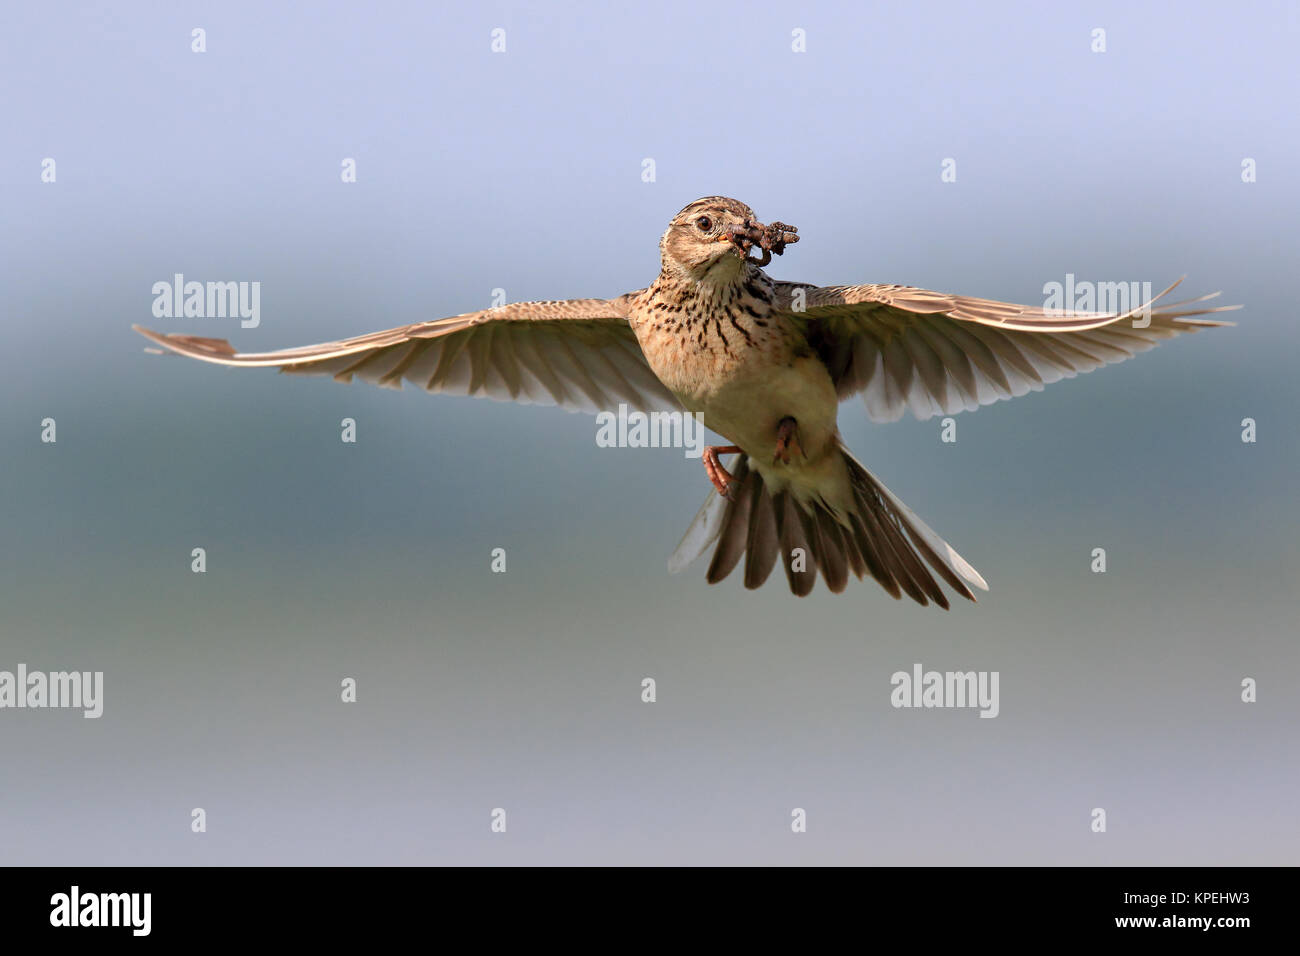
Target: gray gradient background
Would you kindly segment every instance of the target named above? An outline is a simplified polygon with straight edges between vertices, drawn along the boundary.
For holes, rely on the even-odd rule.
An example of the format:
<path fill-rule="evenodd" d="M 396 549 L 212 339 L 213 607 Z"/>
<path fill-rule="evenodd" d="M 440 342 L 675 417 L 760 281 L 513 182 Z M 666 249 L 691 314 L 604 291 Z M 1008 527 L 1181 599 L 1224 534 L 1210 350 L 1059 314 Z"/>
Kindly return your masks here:
<path fill-rule="evenodd" d="M 1297 13 L 1295 5 L 813 5 L 522 5 L 6 4 L 0 16 L 0 264 L 7 365 L 0 382 L 0 668 L 104 670 L 106 713 L 96 722 L 67 711 L 0 711 L 0 861 L 7 863 L 1293 863 L 1297 861 L 1296 418 Z M 247 351 L 303 344 L 487 306 L 497 286 L 512 299 L 618 295 L 653 278 L 662 226 L 688 200 L 718 191 L 800 227 L 803 241 L 770 269 L 778 277 L 818 283 L 892 281 L 1034 303 L 1048 280 L 1172 280 L 1246 304 L 1237 328 L 1184 338 L 1129 362 L 958 418 L 958 443 L 940 444 L 937 421 L 872 427 L 856 402 L 842 408 L 842 430 L 859 457 L 987 576 L 992 593 L 948 613 L 892 601 L 870 582 L 796 601 L 777 579 L 759 593 L 666 573 L 665 560 L 709 488 L 698 464 L 673 451 L 597 449 L 589 416 L 219 368 L 144 354 L 130 322 L 229 338 Z M 1002 715 L 891 709 L 889 675 L 919 660 L 928 668 L 1000 670 Z M 192 279 L 261 280 L 263 321 L 151 319 L 151 284 L 180 270 Z M 509 573 L 489 574 L 491 548 L 508 549 Z M 359 703 L 339 703 L 342 677 L 359 680 Z M 358 445 L 338 441 L 343 416 L 359 421 Z M 341 158 L 358 159 L 359 183 L 339 183 Z M 1089 573 L 1092 548 L 1108 549 L 1110 573 Z M 1244 676 L 1259 679 L 1259 703 L 1238 701 Z M 1108 809 L 1109 833 L 1090 833 L 1090 809 Z M 1109 53 L 1088 52 L 1094 26 L 1108 29 Z M 191 27 L 207 28 L 208 53 L 189 52 Z M 508 808 L 509 833 L 488 832 L 495 806 Z M 39 443 L 43 417 L 58 419 L 58 444 Z M 58 184 L 38 182 L 44 156 L 58 160 Z M 1259 420 L 1258 444 L 1238 440 L 1244 416 Z M 508 30 L 508 54 L 488 52 L 495 26 Z M 194 546 L 208 549 L 208 574 L 189 571 Z M 807 834 L 789 832 L 794 806 L 809 811 Z M 658 703 L 639 701 L 643 676 L 658 680 Z M 189 832 L 194 806 L 207 809 L 208 833 Z M 1258 160 L 1259 183 L 1239 181 L 1245 156 Z M 807 30 L 808 53 L 790 53 L 792 28 Z M 958 159 L 958 183 L 938 180 L 946 156 Z M 657 160 L 657 183 L 640 182 L 641 158 Z"/>

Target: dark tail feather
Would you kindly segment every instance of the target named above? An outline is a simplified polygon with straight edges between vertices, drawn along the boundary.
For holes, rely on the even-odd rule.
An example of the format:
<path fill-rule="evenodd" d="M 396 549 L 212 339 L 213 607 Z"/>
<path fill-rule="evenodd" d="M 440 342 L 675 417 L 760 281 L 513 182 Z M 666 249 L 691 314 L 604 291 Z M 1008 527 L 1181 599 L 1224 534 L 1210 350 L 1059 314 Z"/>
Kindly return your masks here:
<path fill-rule="evenodd" d="M 773 495 L 744 455 L 728 465 L 738 485 L 731 501 L 711 494 L 668 563 L 671 571 L 680 570 L 716 543 L 706 579 L 713 584 L 727 577 L 745 557 L 744 585 L 752 589 L 763 585 L 780 555 L 791 592 L 803 597 L 812 591 L 819 570 L 828 588 L 837 594 L 846 588 L 850 569 L 859 580 L 870 574 L 895 599 L 906 593 L 923 606 L 933 602 L 947 610 L 950 602 L 930 569 L 961 596 L 974 601 L 973 587 L 988 589 L 980 575 L 847 452 L 843 452 L 853 494 L 853 511 L 838 517 L 819 502 L 801 503 L 787 490 Z"/>
<path fill-rule="evenodd" d="M 896 499 L 863 467 L 846 453 L 846 460 L 849 464 L 851 480 L 859 513 L 871 517 L 882 533 L 877 540 L 882 542 L 881 550 L 891 553 L 897 560 L 900 572 L 911 579 L 912 587 L 908 586 L 906 578 L 899 578 L 903 588 L 923 606 L 927 601 L 918 594 L 918 588 L 946 610 L 949 606 L 947 598 L 917 556 L 921 555 L 958 594 L 972 601 L 976 600 L 972 590 L 948 562 L 943 560 L 916 525 L 924 528 L 933 537 L 933 533 L 905 508 L 891 507 Z M 972 584 L 987 587 L 976 573 Z M 945 550 L 960 559 L 945 542 L 940 542 Z"/>
<path fill-rule="evenodd" d="M 845 553 L 845 542 L 839 525 L 829 513 L 817 506 L 815 515 L 818 537 L 816 545 L 818 561 L 828 588 L 834 593 L 840 593 L 846 588 L 848 577 L 848 566 Z"/>
<path fill-rule="evenodd" d="M 769 576 L 775 564 L 779 547 L 779 539 L 773 499 L 760 479 L 750 482 L 752 489 L 751 507 L 744 576 L 745 587 L 751 589 L 761 586 Z M 757 473 L 751 477 L 758 479 Z"/>
<path fill-rule="evenodd" d="M 787 578 L 791 591 L 798 596 L 805 596 L 811 592 L 816 582 L 818 567 L 815 556 L 805 532 L 799 507 L 788 491 L 779 493 L 774 500 L 774 509 L 778 519 L 779 535 L 779 546 Z"/>
<path fill-rule="evenodd" d="M 738 486 L 733 498 L 726 501 L 725 512 L 717 546 L 707 573 L 707 579 L 710 584 L 723 580 L 736 566 L 747 549 L 749 538 L 749 520 L 753 499 L 765 493 L 760 476 L 749 469 L 748 458 L 742 456 L 737 464 L 729 469 Z"/>

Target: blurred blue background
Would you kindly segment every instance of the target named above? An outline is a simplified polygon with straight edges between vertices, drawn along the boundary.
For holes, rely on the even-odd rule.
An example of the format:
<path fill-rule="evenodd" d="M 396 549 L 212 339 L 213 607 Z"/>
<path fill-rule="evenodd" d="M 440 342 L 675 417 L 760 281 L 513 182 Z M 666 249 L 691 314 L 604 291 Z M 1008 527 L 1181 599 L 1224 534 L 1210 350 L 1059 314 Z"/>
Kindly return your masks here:
<path fill-rule="evenodd" d="M 0 382 L 0 669 L 104 670 L 105 713 L 0 710 L 0 863 L 1295 863 L 1297 847 L 1296 446 L 1297 77 L 1295 4 L 813 4 L 748 3 L 270 5 L 249 2 L 9 5 L 0 10 L 0 275 L 9 360 Z M 948 613 L 894 602 L 870 582 L 797 601 L 777 578 L 759 592 L 665 572 L 665 560 L 709 489 L 700 466 L 675 451 L 598 449 L 589 416 L 220 368 L 145 354 L 131 324 L 226 338 L 247 352 L 305 344 L 486 307 L 498 287 L 512 300 L 619 295 L 655 277 L 659 232 L 685 202 L 719 192 L 799 227 L 802 241 L 769 269 L 775 277 L 817 283 L 894 282 L 1035 303 L 1047 281 L 1172 281 L 1246 305 L 1235 328 L 1185 337 L 1129 362 L 958 418 L 958 442 L 940 443 L 938 421 L 872 426 L 856 401 L 842 407 L 841 428 L 855 453 L 987 577 L 992 593 Z M 889 676 L 912 666 L 1001 671 L 1001 715 L 891 709 Z M 152 284 L 179 272 L 194 280 L 261 281 L 261 320 L 152 318 Z M 508 810 L 508 833 L 489 832 L 492 808 Z M 808 833 L 790 833 L 792 808 L 807 809 Z M 358 421 L 356 445 L 338 440 L 343 417 Z M 342 678 L 358 680 L 357 703 L 339 702 Z M 1245 677 L 1259 680 L 1258 703 L 1239 701 Z M 1092 808 L 1107 809 L 1108 833 L 1090 832 Z M 190 832 L 191 808 L 207 810 L 207 833 Z M 1258 420 L 1258 443 L 1239 440 L 1244 417 Z M 495 547 L 507 549 L 508 573 L 489 572 Z M 193 547 L 207 549 L 207 573 L 190 572 Z M 1090 573 L 1095 547 L 1107 549 L 1109 572 Z M 39 441 L 45 417 L 57 420 L 57 444 Z M 658 702 L 641 702 L 642 678 L 657 680 Z M 339 181 L 344 158 L 356 159 L 357 183 Z M 956 159 L 957 182 L 940 182 L 943 159 Z M 57 161 L 57 182 L 40 182 L 44 158 Z"/>

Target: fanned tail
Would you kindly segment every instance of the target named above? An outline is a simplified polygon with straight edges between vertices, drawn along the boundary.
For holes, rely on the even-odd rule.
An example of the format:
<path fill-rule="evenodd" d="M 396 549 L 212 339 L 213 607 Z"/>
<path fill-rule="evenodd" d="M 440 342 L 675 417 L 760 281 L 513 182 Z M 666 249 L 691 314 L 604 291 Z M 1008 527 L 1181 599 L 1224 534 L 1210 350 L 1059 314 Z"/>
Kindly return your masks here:
<path fill-rule="evenodd" d="M 744 560 L 744 584 L 750 590 L 764 584 L 780 558 L 792 593 L 803 597 L 812 591 L 819 571 L 827 587 L 837 594 L 845 589 L 850 571 L 860 579 L 869 575 L 896 599 L 905 593 L 923 606 L 933 602 L 946 610 L 950 605 L 939 579 L 960 596 L 975 601 L 974 588 L 987 591 L 988 585 L 976 570 L 844 449 L 840 448 L 852 501 L 846 508 L 833 509 L 817 496 L 799 496 L 790 487 L 774 493 L 746 456 L 738 456 L 728 467 L 737 482 L 737 491 L 731 501 L 711 493 L 669 560 L 669 571 L 677 573 L 714 546 L 706 580 L 713 584 L 726 578 Z"/>

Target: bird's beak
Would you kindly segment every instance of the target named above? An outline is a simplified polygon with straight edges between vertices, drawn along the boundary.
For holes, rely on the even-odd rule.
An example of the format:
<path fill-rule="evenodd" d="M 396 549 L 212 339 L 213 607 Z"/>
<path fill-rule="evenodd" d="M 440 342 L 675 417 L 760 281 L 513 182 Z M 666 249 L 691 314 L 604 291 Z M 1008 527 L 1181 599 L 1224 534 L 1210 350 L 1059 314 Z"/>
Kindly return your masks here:
<path fill-rule="evenodd" d="M 714 240 L 714 242 L 726 242 L 731 243 L 732 250 L 741 255 L 746 255 L 754 244 L 752 241 L 743 234 L 732 232 L 738 226 L 732 226 L 724 233 Z"/>
<path fill-rule="evenodd" d="M 721 242 L 728 242 L 732 244 L 734 249 L 742 256 L 748 254 L 755 240 L 751 236 L 750 227 L 739 225 L 731 225 L 714 241 Z"/>

